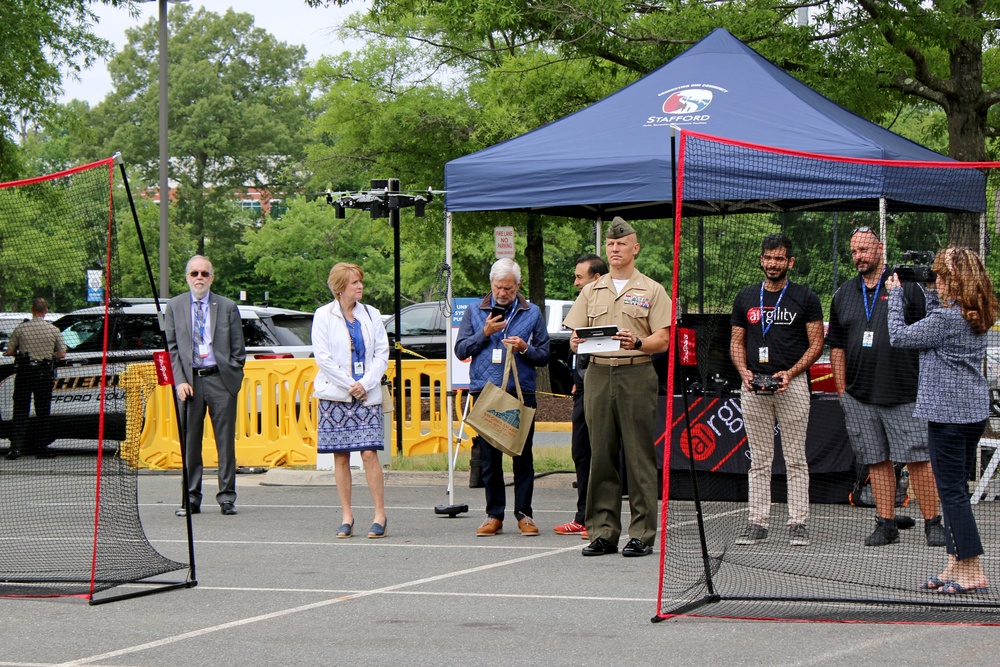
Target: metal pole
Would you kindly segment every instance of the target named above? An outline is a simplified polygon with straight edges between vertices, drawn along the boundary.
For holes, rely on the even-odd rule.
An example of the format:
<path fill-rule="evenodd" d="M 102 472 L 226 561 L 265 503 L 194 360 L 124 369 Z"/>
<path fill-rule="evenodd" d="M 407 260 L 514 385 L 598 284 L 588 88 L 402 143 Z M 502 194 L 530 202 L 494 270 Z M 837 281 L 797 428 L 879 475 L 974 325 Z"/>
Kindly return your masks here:
<path fill-rule="evenodd" d="M 396 447 L 397 455 L 402 456 L 403 452 L 402 431 L 401 425 L 404 418 L 402 403 L 402 377 L 400 297 L 401 285 L 400 269 L 401 259 L 400 218 L 399 205 L 389 207 L 390 224 L 393 229 L 394 255 L 395 262 L 394 271 L 394 298 L 395 330 L 397 334 L 394 359 L 396 371 L 394 381 L 396 392 L 395 398 L 396 402 Z M 400 179 L 390 178 L 388 182 L 387 193 L 399 193 Z M 410 389 L 419 392 L 420 386 Z M 390 201 L 387 195 L 386 202 Z"/>
<path fill-rule="evenodd" d="M 159 209 L 159 293 L 162 298 L 169 298 L 169 271 L 168 254 L 169 250 L 168 233 L 168 209 L 169 201 L 168 168 L 169 155 L 168 150 L 168 103 L 167 86 L 168 60 L 167 45 L 168 37 L 167 14 L 167 0 L 159 0 L 159 24 L 158 29 L 159 51 L 159 192 L 160 196 Z"/>

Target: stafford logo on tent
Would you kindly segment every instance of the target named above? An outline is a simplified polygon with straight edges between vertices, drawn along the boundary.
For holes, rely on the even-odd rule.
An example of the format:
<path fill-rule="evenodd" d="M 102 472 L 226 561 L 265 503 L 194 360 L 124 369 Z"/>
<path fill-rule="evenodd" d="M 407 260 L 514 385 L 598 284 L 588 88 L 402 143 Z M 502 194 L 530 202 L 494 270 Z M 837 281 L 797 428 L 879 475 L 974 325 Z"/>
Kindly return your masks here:
<path fill-rule="evenodd" d="M 659 93 L 658 97 L 665 98 L 661 104 L 662 115 L 649 116 L 643 124 L 647 126 L 666 125 L 704 125 L 710 120 L 711 116 L 703 112 L 713 101 L 717 93 L 727 93 L 727 89 L 706 84 L 697 84 L 678 87 Z"/>
<path fill-rule="evenodd" d="M 662 109 L 665 114 L 692 114 L 704 110 L 711 102 L 714 96 L 712 91 L 703 89 L 685 89 L 671 94 L 663 103 Z"/>

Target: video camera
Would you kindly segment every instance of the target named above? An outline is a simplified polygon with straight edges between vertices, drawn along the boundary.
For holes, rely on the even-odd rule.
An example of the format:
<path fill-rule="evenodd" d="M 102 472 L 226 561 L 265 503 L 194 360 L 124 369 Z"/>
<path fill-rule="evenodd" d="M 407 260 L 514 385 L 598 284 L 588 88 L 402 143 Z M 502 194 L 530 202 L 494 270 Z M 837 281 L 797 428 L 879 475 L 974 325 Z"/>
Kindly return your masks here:
<path fill-rule="evenodd" d="M 898 277 L 900 281 L 907 282 L 930 283 L 935 281 L 936 275 L 931 269 L 935 256 L 934 251 L 920 251 L 908 250 L 902 254 L 901 259 L 904 263 L 895 265 L 892 270 Z"/>
<path fill-rule="evenodd" d="M 750 385 L 754 392 L 761 395 L 772 395 L 781 387 L 781 381 L 769 374 L 765 373 L 754 373 L 753 379 L 751 380 Z"/>

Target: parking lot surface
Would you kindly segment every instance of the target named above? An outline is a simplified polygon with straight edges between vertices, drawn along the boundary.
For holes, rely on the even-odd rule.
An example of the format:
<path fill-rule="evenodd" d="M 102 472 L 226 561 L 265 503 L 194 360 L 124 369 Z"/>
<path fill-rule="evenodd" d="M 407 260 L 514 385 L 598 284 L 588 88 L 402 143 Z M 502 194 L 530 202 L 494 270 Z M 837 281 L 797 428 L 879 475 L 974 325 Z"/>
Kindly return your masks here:
<path fill-rule="evenodd" d="M 534 514 L 542 535 L 521 538 L 509 512 L 503 535 L 480 539 L 473 534 L 484 516 L 482 491 L 458 485 L 455 501 L 470 504 L 470 513 L 451 518 L 435 515 L 433 506 L 448 503 L 442 475 L 389 475 L 387 482 L 388 538 L 365 539 L 373 510 L 364 482 L 357 476 L 354 497 L 357 536 L 347 540 L 334 538 L 341 517 L 335 488 L 316 472 L 240 475 L 237 517 L 224 517 L 209 504 L 215 479 L 207 474 L 204 513 L 193 517 L 198 586 L 93 607 L 78 599 L 0 599 L 0 665 L 79 665 L 185 667 L 220 662 L 237 665 L 497 665 L 711 665 L 752 664 L 785 665 L 986 664 L 1000 651 L 1000 634 L 996 628 L 918 625 L 757 622 L 688 618 L 655 623 L 659 543 L 653 557 L 626 559 L 618 555 L 584 559 L 579 552 L 586 543 L 577 536 L 556 536 L 551 527 L 571 518 L 576 496 L 566 479 L 542 478 L 535 493 Z M 140 478 L 140 509 L 147 535 L 164 555 L 186 559 L 185 521 L 172 515 L 181 493 L 179 474 L 145 473 Z"/>

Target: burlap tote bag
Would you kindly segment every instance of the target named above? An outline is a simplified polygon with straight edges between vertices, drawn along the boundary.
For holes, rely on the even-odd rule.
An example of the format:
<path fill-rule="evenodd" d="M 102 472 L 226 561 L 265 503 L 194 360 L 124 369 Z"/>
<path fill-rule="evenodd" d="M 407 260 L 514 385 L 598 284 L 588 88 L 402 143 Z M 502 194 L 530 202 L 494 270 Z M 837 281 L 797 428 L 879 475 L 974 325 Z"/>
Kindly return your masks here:
<path fill-rule="evenodd" d="M 535 415 L 535 408 L 525 407 L 511 345 L 505 345 L 506 349 L 502 386 L 507 387 L 511 371 L 513 374 L 517 396 L 516 398 L 488 381 L 465 421 L 491 445 L 513 457 L 521 454 Z"/>

